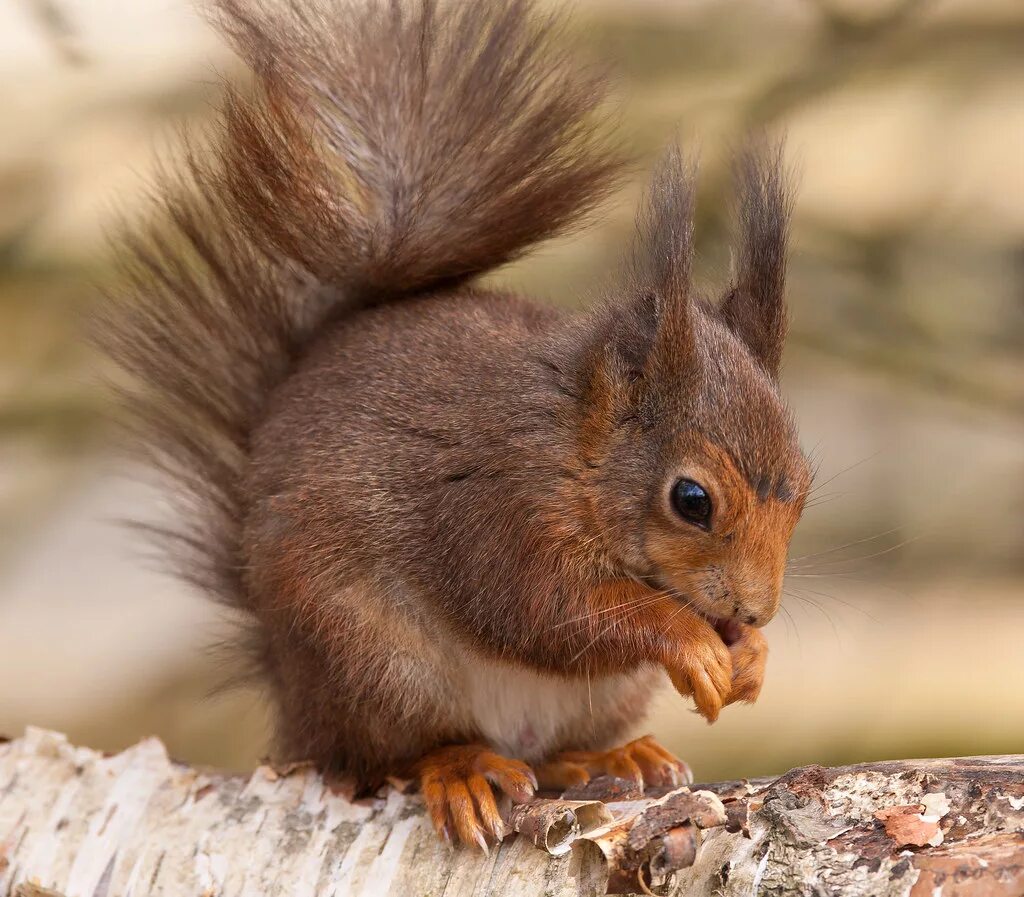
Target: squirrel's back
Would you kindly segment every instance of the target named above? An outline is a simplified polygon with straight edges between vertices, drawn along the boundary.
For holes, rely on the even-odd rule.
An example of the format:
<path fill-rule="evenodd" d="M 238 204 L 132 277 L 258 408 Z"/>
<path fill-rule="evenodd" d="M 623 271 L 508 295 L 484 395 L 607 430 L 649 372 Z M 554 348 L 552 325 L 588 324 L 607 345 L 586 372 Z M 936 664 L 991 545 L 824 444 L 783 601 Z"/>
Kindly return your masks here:
<path fill-rule="evenodd" d="M 246 0 L 216 0 L 213 16 L 252 72 L 253 85 L 227 89 L 212 141 L 190 151 L 183 175 L 161 184 L 158 214 L 149 230 L 128 240 L 131 293 L 108 321 L 110 350 L 133 377 L 127 401 L 142 451 L 168 476 L 181 513 L 181 525 L 156 533 L 184 576 L 230 605 L 251 610 L 242 545 L 253 434 L 267 414 L 268 399 L 288 378 L 324 325 L 368 308 L 460 286 L 579 221 L 610 190 L 621 168 L 594 116 L 607 94 L 598 72 L 576 66 L 562 48 L 557 20 L 536 14 L 532 0 L 488 0 L 478 3 L 372 0 L 312 0 L 267 6 Z"/>
<path fill-rule="evenodd" d="M 275 602 L 284 589 L 274 581 L 273 566 L 286 545 L 306 559 L 305 570 L 314 579 L 320 570 L 345 579 L 365 578 L 382 559 L 389 570 L 413 576 L 436 597 L 451 590 L 430 587 L 438 572 L 493 569 L 495 564 L 528 564 L 513 551 L 511 532 L 503 533 L 501 549 L 488 543 L 486 521 L 525 515 L 539 519 L 539 503 L 559 487 L 568 457 L 573 454 L 579 408 L 571 392 L 562 391 L 557 366 L 571 339 L 558 312 L 506 294 L 470 287 L 460 288 L 368 310 L 347 320 L 333 322 L 272 397 L 264 419 L 254 432 L 246 491 L 252 502 L 242 554 L 252 580 L 246 590 L 258 611 Z M 460 554 L 438 567 L 438 551 Z M 492 591 L 490 606 L 502 598 Z"/>

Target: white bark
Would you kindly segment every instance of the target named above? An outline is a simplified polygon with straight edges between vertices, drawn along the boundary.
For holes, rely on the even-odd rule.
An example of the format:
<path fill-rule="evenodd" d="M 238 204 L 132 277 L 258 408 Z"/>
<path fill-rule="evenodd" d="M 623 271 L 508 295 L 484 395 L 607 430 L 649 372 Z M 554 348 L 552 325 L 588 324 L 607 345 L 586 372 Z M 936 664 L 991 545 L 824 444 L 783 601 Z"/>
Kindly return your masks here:
<path fill-rule="evenodd" d="M 488 856 L 442 847 L 424 817 L 419 797 L 390 788 L 370 800 L 353 802 L 333 791 L 311 768 L 299 766 L 285 772 L 262 766 L 248 777 L 201 770 L 170 762 L 161 743 L 151 738 L 113 757 L 71 746 L 60 734 L 30 729 L 23 737 L 0 746 L 0 894 L 4 897 L 178 897 L 345 897 L 349 895 L 577 897 L 652 887 L 659 893 L 704 897 L 797 894 L 853 897 L 1019 897 L 1024 894 L 1024 756 L 945 761 L 905 761 L 833 770 L 807 767 L 776 780 L 706 786 L 717 793 L 677 791 L 658 799 L 611 802 L 541 802 L 512 816 L 515 827 L 531 835 L 511 836 Z"/>

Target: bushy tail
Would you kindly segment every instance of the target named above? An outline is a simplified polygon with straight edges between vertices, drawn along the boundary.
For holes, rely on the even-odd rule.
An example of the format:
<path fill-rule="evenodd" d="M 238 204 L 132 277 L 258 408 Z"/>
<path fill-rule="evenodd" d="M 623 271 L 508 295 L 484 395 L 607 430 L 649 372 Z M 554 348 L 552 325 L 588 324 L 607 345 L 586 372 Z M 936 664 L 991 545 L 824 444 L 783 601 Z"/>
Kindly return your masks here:
<path fill-rule="evenodd" d="M 269 5 L 250 0 L 219 0 L 213 14 L 255 76 L 253 85 L 227 91 L 217 132 L 210 146 L 190 153 L 185 179 L 166 179 L 160 191 L 161 215 L 148 233 L 130 240 L 131 294 L 110 319 L 107 343 L 134 380 L 127 393 L 132 418 L 151 461 L 172 478 L 173 496 L 183 503 L 180 528 L 161 532 L 182 573 L 230 604 L 245 607 L 239 544 L 246 504 L 242 488 L 250 435 L 270 390 L 286 376 L 312 328 L 326 316 L 465 281 L 516 257 L 533 244 L 573 225 L 609 191 L 621 169 L 594 116 L 607 95 L 601 74 L 575 66 L 561 45 L 555 20 L 539 17 L 531 0 L 410 0 L 285 0 Z"/>

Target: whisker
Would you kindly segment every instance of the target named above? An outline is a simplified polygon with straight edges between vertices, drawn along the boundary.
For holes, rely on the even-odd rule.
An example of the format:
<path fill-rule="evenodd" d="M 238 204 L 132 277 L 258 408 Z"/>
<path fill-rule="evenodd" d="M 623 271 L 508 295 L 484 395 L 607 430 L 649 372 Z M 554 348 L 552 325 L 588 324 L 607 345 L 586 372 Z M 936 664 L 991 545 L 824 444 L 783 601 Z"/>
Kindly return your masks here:
<path fill-rule="evenodd" d="M 881 625 L 881 620 L 880 620 L 864 608 L 850 601 L 845 600 L 829 593 L 820 592 L 809 588 L 805 586 L 801 586 L 801 591 L 821 597 L 835 602 L 843 606 L 856 611 L 872 622 Z"/>
<path fill-rule="evenodd" d="M 591 721 L 592 731 L 596 733 L 596 719 L 594 714 L 592 692 L 592 687 L 590 665 L 588 664 L 586 669 L 587 677 L 588 702 Z"/>
<path fill-rule="evenodd" d="M 860 582 L 865 581 L 862 575 L 851 571 L 804 572 L 796 571 L 787 571 L 785 575 L 788 579 L 789 577 L 802 578 L 837 578 L 848 579 Z"/>
<path fill-rule="evenodd" d="M 595 635 L 594 638 L 571 658 L 570 664 L 574 663 L 582 656 L 589 651 L 592 646 L 610 630 L 611 626 L 602 630 Z M 616 623 L 613 619 L 612 627 Z"/>
<path fill-rule="evenodd" d="M 850 558 L 838 559 L 826 562 L 822 565 L 826 567 L 842 564 L 858 563 L 880 557 L 903 548 L 910 544 L 920 541 L 924 537 L 924 533 L 911 537 L 879 551 L 866 555 Z"/>
<path fill-rule="evenodd" d="M 609 632 L 617 626 L 629 619 L 639 610 L 651 602 L 645 600 L 643 603 L 637 602 L 628 603 L 624 605 L 617 605 L 611 609 L 618 610 L 624 608 L 633 612 L 621 618 L 615 616 L 609 624 L 599 631 L 589 643 L 570 659 L 570 663 L 574 663 L 588 651 L 595 644 Z M 670 618 L 669 623 L 682 611 L 690 607 L 690 601 L 685 604 L 682 604 Z M 661 592 L 649 597 L 653 600 L 666 597 L 671 593 Z"/>
<path fill-rule="evenodd" d="M 822 488 L 835 480 L 839 477 L 849 472 L 863 464 L 876 458 L 881 454 L 881 450 L 865 457 L 842 469 L 833 475 L 828 479 L 820 483 L 814 483 L 811 488 L 803 494 L 808 497 L 813 495 Z"/>
<path fill-rule="evenodd" d="M 788 624 L 792 626 L 792 630 L 796 639 L 798 648 L 798 652 L 801 664 L 803 661 L 803 650 L 799 630 L 796 621 L 791 612 L 785 605 L 780 605 L 780 609 L 785 613 Z"/>
<path fill-rule="evenodd" d="M 818 552 L 800 556 L 788 560 L 786 564 L 817 558 L 853 547 L 862 544 L 876 540 L 895 533 L 899 531 L 900 527 L 894 527 L 874 535 L 848 542 L 842 545 Z"/>
<path fill-rule="evenodd" d="M 832 616 L 817 602 L 807 597 L 793 592 L 788 593 L 792 597 L 802 601 L 820 613 L 828 622 L 836 640 L 837 646 L 842 647 L 842 640 L 836 623 Z"/>
<path fill-rule="evenodd" d="M 848 492 L 837 492 L 835 493 L 828 493 L 821 496 L 817 496 L 813 499 L 805 503 L 803 510 L 806 511 L 832 502 L 838 499 L 847 497 L 850 493 Z"/>
<path fill-rule="evenodd" d="M 779 610 L 784 612 L 786 616 L 781 618 L 783 622 L 788 636 L 791 630 L 792 617 L 788 610 L 785 606 L 780 604 Z"/>
<path fill-rule="evenodd" d="M 631 601 L 592 610 L 586 613 L 560 622 L 551 627 L 549 631 L 580 622 L 597 618 L 620 610 L 637 609 L 653 604 L 671 594 L 666 591 L 642 595 Z"/>

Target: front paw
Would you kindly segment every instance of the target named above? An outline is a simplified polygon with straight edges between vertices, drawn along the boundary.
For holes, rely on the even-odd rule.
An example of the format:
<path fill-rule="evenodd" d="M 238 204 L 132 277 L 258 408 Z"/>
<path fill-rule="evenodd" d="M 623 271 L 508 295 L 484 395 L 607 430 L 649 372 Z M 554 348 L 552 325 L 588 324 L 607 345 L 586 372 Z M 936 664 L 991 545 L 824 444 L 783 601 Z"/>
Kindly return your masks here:
<path fill-rule="evenodd" d="M 760 629 L 744 624 L 739 624 L 737 638 L 730 642 L 729 649 L 732 660 L 732 670 L 731 689 L 726 704 L 737 702 L 754 702 L 760 693 L 764 677 L 768 651 L 767 642 Z"/>
<path fill-rule="evenodd" d="M 716 721 L 722 708 L 729 702 L 733 689 L 733 656 L 717 632 L 704 621 L 704 626 L 695 629 L 664 664 L 672 684 L 681 695 L 693 697 L 697 710 L 709 723 Z"/>

